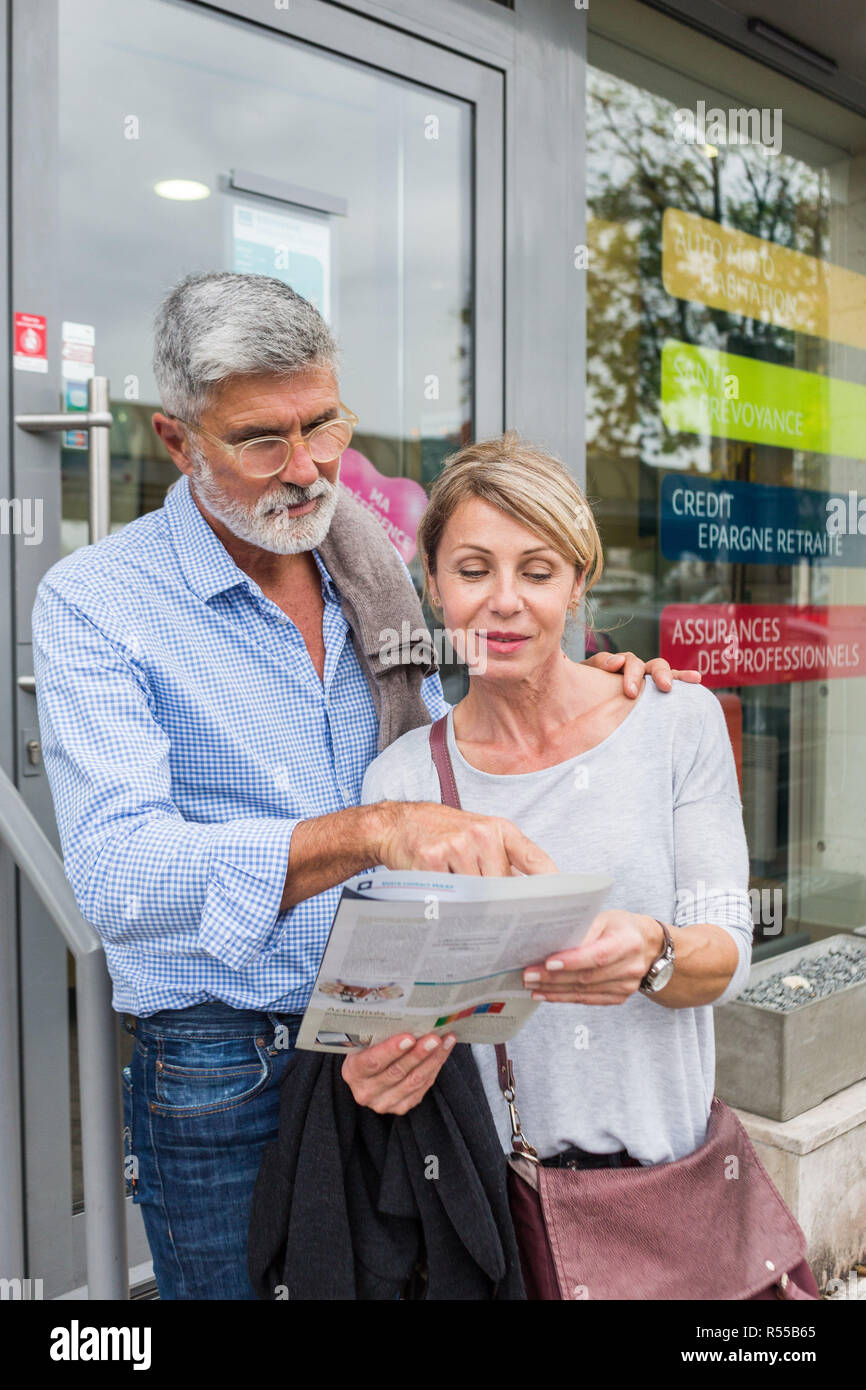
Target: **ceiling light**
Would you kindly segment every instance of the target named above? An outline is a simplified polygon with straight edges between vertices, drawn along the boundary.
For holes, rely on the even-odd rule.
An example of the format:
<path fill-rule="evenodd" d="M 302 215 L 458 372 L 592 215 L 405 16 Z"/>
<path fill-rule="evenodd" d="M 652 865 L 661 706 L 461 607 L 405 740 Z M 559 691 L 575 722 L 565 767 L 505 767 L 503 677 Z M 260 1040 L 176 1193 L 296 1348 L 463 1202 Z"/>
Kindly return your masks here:
<path fill-rule="evenodd" d="M 181 179 L 169 179 L 157 182 L 154 186 L 154 190 L 157 195 L 167 199 L 181 201 L 191 201 L 200 200 L 210 196 L 210 189 L 204 184 L 198 181 Z"/>

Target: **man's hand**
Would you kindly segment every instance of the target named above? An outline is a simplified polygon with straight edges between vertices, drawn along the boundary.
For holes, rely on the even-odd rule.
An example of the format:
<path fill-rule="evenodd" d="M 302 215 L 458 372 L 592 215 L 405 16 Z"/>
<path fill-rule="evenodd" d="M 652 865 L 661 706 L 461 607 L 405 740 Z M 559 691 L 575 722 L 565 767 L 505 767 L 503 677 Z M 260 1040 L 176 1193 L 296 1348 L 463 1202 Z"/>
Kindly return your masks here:
<path fill-rule="evenodd" d="M 701 683 L 701 673 L 695 669 L 672 670 L 668 662 L 659 656 L 645 663 L 632 652 L 608 653 L 600 652 L 589 658 L 584 663 L 612 672 L 622 670 L 623 678 L 623 692 L 630 697 L 636 697 L 644 674 L 650 674 L 658 688 L 665 692 L 670 692 L 674 680 L 681 680 L 693 683 Z"/>
<path fill-rule="evenodd" d="M 381 1114 L 389 1113 L 401 1115 L 416 1106 L 434 1083 L 455 1042 L 455 1035 L 428 1034 L 417 1040 L 410 1034 L 398 1034 L 377 1044 L 351 1054 L 344 1060 L 341 1074 L 351 1089 L 356 1102 Z"/>
<path fill-rule="evenodd" d="M 505 818 L 479 815 L 431 802 L 382 802 L 376 808 L 381 814 L 381 831 L 376 862 L 392 869 L 410 869 L 492 876 L 507 876 L 514 873 L 557 873 L 557 867 L 548 855 Z"/>
<path fill-rule="evenodd" d="M 507 819 L 473 814 L 437 803 L 386 801 L 336 812 L 298 823 L 292 835 L 288 867 L 280 907 L 281 912 L 375 865 L 402 870 L 424 870 L 494 876 L 558 872 L 555 862 Z"/>
<path fill-rule="evenodd" d="M 524 986 L 532 990 L 532 997 L 549 1001 L 605 1005 L 621 1004 L 637 991 L 650 966 L 663 954 L 665 943 L 661 926 L 650 916 L 614 910 L 601 913 L 593 921 L 584 941 L 579 947 L 554 953 L 543 962 L 524 969 Z"/>

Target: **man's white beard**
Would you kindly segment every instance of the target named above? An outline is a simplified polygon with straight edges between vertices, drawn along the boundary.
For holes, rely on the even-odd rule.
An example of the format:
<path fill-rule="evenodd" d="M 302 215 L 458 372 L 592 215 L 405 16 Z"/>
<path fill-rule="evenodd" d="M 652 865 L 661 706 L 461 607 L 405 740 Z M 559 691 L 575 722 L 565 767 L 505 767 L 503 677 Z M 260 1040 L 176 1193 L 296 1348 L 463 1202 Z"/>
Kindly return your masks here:
<path fill-rule="evenodd" d="M 281 554 L 295 554 L 311 550 L 319 546 L 327 534 L 339 499 L 338 481 L 332 484 L 322 476 L 307 488 L 282 483 L 250 505 L 226 494 L 216 481 L 208 461 L 198 448 L 193 447 L 190 454 L 195 468 L 190 480 L 193 489 L 214 517 L 223 523 L 237 538 L 266 550 Z M 299 505 L 315 497 L 320 498 L 315 510 L 307 515 L 294 517 L 287 514 L 284 507 Z"/>

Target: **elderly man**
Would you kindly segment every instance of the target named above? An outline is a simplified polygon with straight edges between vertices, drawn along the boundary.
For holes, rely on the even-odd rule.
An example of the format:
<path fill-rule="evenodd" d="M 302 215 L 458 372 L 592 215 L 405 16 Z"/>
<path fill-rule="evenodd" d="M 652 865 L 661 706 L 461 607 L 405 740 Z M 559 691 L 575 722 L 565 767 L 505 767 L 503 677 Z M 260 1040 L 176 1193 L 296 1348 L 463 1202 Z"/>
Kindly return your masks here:
<path fill-rule="evenodd" d="M 282 283 L 269 277 L 216 273 L 188 277 L 166 298 L 157 319 L 154 367 L 163 409 L 152 421 L 180 473 L 160 508 L 53 565 L 39 586 L 33 617 L 34 665 L 43 750 L 68 875 L 81 910 L 101 934 L 113 983 L 113 1004 L 136 1039 L 132 1063 L 124 1072 L 125 1122 L 134 1200 L 141 1205 L 162 1299 L 242 1299 L 254 1297 L 246 1272 L 247 1215 L 262 1148 L 277 1133 L 278 1085 L 311 989 L 342 881 L 372 865 L 492 874 L 545 869 L 547 857 L 511 823 L 432 804 L 358 806 L 362 778 L 378 748 L 447 710 L 432 660 L 382 657 L 383 630 L 422 625 L 421 610 L 405 566 L 376 522 L 338 486 L 339 464 L 356 418 L 339 402 L 335 342 L 317 310 Z M 392 1068 L 395 1090 L 428 1083 L 448 1055 L 445 1040 L 427 1037 L 398 1058 L 385 1049 L 377 1065 Z M 629 657 L 624 674 L 634 693 L 644 664 Z M 657 681 L 669 689 L 670 669 L 661 662 Z M 593 659 L 609 666 L 625 659 L 603 655 Z"/>

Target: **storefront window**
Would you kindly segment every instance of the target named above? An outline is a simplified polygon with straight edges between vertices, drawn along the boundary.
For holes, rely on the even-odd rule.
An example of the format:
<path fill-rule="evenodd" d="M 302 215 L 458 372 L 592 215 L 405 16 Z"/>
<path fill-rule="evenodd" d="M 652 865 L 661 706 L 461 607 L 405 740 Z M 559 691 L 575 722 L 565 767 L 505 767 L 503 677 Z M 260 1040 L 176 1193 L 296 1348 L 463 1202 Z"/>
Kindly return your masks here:
<path fill-rule="evenodd" d="M 606 566 L 592 610 L 597 645 L 667 656 L 674 666 L 697 666 L 723 702 L 740 775 L 751 864 L 757 940 L 803 933 L 803 940 L 855 929 L 866 921 L 864 754 L 866 750 L 866 258 L 857 230 L 866 207 L 866 160 L 798 123 L 799 89 L 769 110 L 719 88 L 739 59 L 718 45 L 711 87 L 601 39 L 590 50 L 586 116 L 588 249 L 587 488 L 605 544 Z"/>

